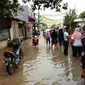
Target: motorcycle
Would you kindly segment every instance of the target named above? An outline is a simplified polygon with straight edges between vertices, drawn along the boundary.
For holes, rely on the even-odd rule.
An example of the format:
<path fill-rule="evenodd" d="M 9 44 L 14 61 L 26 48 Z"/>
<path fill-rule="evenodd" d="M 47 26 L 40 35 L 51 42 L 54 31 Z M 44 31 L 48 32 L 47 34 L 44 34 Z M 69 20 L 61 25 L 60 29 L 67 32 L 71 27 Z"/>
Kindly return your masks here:
<path fill-rule="evenodd" d="M 32 43 L 34 46 L 38 45 L 39 41 L 38 36 L 34 35 L 36 36 L 33 36 Z"/>
<path fill-rule="evenodd" d="M 7 74 L 12 74 L 14 72 L 15 68 L 17 68 L 20 62 L 22 55 L 23 57 L 22 53 L 23 55 L 20 45 L 20 43 L 15 43 L 13 40 L 13 45 L 12 50 L 9 50 L 3 53 L 4 57 L 4 61 L 3 61 L 5 65 L 6 69 L 6 71 L 9 73 Z"/>

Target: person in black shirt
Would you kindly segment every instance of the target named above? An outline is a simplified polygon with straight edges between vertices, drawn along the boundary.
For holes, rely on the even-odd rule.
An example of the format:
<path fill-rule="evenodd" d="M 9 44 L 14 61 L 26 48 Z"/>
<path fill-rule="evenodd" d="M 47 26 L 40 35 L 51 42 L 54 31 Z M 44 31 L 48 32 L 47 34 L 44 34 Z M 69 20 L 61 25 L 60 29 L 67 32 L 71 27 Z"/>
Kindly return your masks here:
<path fill-rule="evenodd" d="M 52 41 L 52 45 L 55 44 L 56 45 L 57 33 L 55 30 L 55 28 L 51 34 Z"/>

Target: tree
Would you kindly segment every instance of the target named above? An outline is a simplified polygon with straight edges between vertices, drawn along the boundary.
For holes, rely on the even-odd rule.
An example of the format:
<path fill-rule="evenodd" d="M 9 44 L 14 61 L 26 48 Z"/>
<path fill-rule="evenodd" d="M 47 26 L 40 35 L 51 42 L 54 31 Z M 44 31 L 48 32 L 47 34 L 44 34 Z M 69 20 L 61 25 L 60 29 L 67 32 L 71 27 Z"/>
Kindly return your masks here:
<path fill-rule="evenodd" d="M 79 18 L 85 18 L 85 12 L 84 10 L 81 14 L 80 12 Z"/>
<path fill-rule="evenodd" d="M 5 17 L 14 17 L 17 13 L 18 7 L 19 5 L 18 0 L 0 0 L 0 18 Z"/>
<path fill-rule="evenodd" d="M 56 11 L 60 11 L 61 9 L 62 8 L 66 10 L 68 5 L 69 4 L 65 3 L 61 5 L 61 3 L 59 3 L 63 0 L 22 0 L 24 3 L 32 1 L 33 3 L 31 6 L 33 10 L 37 9 L 41 9 L 41 8 L 43 4 L 43 9 L 51 7 L 49 8 L 54 9 L 55 7 Z"/>
<path fill-rule="evenodd" d="M 64 18 L 64 25 L 68 27 L 74 28 L 75 26 L 74 19 L 78 18 L 77 17 L 77 15 L 75 9 L 70 9 L 69 11 Z"/>

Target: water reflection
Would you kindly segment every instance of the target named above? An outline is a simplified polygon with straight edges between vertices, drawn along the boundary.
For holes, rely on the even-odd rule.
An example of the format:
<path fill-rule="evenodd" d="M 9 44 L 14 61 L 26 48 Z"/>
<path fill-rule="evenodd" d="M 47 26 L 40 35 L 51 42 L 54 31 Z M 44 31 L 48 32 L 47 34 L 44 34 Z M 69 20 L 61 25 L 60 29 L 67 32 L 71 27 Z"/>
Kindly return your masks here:
<path fill-rule="evenodd" d="M 42 85 L 46 84 L 50 85 L 53 84 L 51 83 L 55 81 L 59 78 L 59 74 L 62 74 L 63 73 L 65 69 L 62 65 L 61 63 L 57 63 L 56 65 L 52 63 L 55 61 L 52 61 L 54 57 L 55 57 L 55 60 L 56 58 L 55 55 L 56 57 L 56 53 L 58 52 L 53 53 L 55 56 L 54 56 L 52 58 L 52 54 L 51 49 L 50 48 L 46 48 L 42 46 L 42 47 L 39 48 L 39 52 L 36 58 L 34 59 L 31 58 L 31 60 L 24 63 L 24 67 L 23 65 L 24 69 L 23 74 L 26 81 L 28 81 L 27 85 L 28 84 L 35 85 Z"/>
<path fill-rule="evenodd" d="M 8 82 L 8 85 L 77 85 L 76 82 L 76 81 L 79 77 L 80 76 L 79 72 L 80 74 L 79 63 L 81 62 L 73 60 L 72 60 L 71 56 L 65 56 L 63 55 L 63 51 L 64 50 L 60 49 L 57 45 L 54 50 L 50 47 L 52 46 L 46 46 L 46 45 L 43 39 L 42 38 L 40 39 L 41 43 L 37 47 L 33 46 L 30 44 L 28 44 L 29 40 L 27 40 L 24 42 L 22 47 L 24 50 L 23 49 L 24 55 L 24 59 L 22 64 L 21 64 L 19 69 L 17 69 L 17 70 L 13 75 L 13 76 L 8 77 L 8 76 L 4 78 L 1 81 L 0 79 L 0 84 L 5 85 L 7 85 Z M 31 39 L 30 42 L 31 44 Z M 10 79 L 8 80 L 5 79 Z M 6 81 L 5 83 L 4 80 Z M 12 81 L 11 83 L 9 82 Z"/>
<path fill-rule="evenodd" d="M 15 84 L 19 85 L 23 85 L 24 81 L 23 80 L 23 72 L 22 63 L 24 62 L 21 62 L 20 67 L 19 65 L 18 69 L 16 69 L 14 73 L 10 76 L 7 72 L 4 72 L 3 76 L 0 76 L 0 85 L 17 85 Z"/>

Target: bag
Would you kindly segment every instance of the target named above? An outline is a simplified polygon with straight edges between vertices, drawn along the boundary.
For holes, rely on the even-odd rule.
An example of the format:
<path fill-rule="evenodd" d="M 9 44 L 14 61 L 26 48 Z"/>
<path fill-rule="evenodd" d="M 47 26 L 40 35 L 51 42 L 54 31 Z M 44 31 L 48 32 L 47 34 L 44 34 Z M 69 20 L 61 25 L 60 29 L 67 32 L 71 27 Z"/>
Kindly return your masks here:
<path fill-rule="evenodd" d="M 81 74 L 81 78 L 85 78 L 85 67 L 83 70 L 82 68 Z"/>
<path fill-rule="evenodd" d="M 74 40 L 70 39 L 72 40 L 69 40 L 69 42 L 72 46 L 74 42 Z"/>

